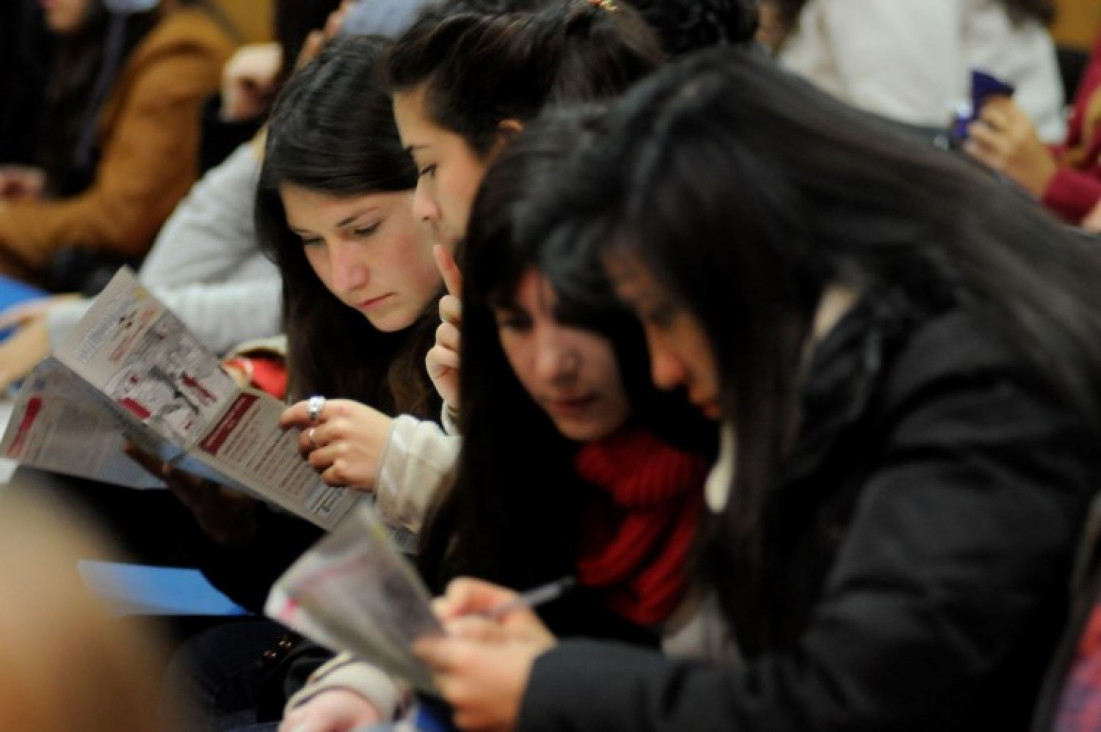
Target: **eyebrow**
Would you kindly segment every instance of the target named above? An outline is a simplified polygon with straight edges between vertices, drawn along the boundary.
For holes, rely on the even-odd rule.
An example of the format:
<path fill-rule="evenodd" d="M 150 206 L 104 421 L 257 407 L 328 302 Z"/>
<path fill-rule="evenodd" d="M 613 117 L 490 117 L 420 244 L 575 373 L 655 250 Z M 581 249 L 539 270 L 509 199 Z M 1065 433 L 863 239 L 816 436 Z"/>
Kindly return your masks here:
<path fill-rule="evenodd" d="M 370 213 L 374 213 L 378 210 L 378 206 L 371 206 L 347 217 L 336 224 L 336 228 L 343 228 L 357 221 L 364 216 Z"/>
<path fill-rule="evenodd" d="M 345 218 L 337 223 L 334 228 L 343 228 L 355 222 L 367 214 L 377 212 L 380 206 L 370 206 Z M 298 235 L 309 234 L 316 234 L 312 230 L 298 228 L 288 221 L 287 226 L 292 232 Z"/>
<path fill-rule="evenodd" d="M 413 144 L 405 147 L 404 150 L 408 155 L 412 156 L 415 151 L 423 149 L 428 146 L 424 144 Z"/>

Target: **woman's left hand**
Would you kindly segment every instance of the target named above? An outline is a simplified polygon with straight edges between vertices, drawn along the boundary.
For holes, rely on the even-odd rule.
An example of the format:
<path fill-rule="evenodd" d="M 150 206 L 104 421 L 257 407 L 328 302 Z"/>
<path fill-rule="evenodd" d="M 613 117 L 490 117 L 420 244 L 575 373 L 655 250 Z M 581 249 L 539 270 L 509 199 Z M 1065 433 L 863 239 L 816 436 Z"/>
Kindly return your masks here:
<path fill-rule="evenodd" d="M 968 129 L 968 139 L 964 147 L 967 153 L 992 169 L 1005 175 L 1038 198 L 1043 196 L 1058 168 L 1058 164 L 1050 150 L 1039 138 L 1028 116 L 1009 97 L 993 97 L 984 104 L 976 121 Z"/>
<path fill-rule="evenodd" d="M 41 199 L 45 188 L 46 178 L 45 171 L 39 168 L 16 165 L 0 166 L 0 200 L 19 201 L 33 201 Z"/>
<path fill-rule="evenodd" d="M 351 400 L 333 399 L 325 401 L 315 421 L 311 421 L 308 412 L 308 400 L 300 401 L 283 412 L 279 424 L 284 428 L 297 427 L 302 430 L 299 439 L 299 450 L 327 485 L 346 487 L 369 492 L 373 490 L 384 451 L 388 442 L 393 419 L 372 408 Z"/>
<path fill-rule="evenodd" d="M 445 595 L 436 601 L 435 609 L 445 627 L 446 635 L 421 638 L 414 646 L 414 651 L 432 670 L 435 684 L 446 701 L 452 706 L 454 723 L 462 729 L 481 730 L 508 730 L 514 727 L 518 718 L 523 696 L 535 659 L 554 645 L 555 639 L 529 608 L 519 606 L 498 618 L 489 618 L 484 614 L 516 599 L 516 593 L 480 580 L 458 579 L 450 584 Z"/>

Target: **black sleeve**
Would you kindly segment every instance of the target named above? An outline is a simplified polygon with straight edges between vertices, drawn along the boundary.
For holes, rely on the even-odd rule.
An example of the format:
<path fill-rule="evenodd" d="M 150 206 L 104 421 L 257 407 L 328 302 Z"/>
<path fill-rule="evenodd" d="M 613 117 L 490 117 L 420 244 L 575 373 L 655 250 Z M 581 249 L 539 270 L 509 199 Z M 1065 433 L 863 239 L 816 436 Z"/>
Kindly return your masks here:
<path fill-rule="evenodd" d="M 290 514 L 272 509 L 263 504 L 257 507 L 257 539 L 246 546 L 229 548 L 214 543 L 195 525 L 185 539 L 188 553 L 211 583 L 235 602 L 256 613 L 262 613 L 264 603 L 273 583 L 293 562 L 322 537 L 324 531 L 313 524 Z"/>
<path fill-rule="evenodd" d="M 673 661 L 625 647 L 579 642 L 563 643 L 537 660 L 522 704 L 520 730 L 819 730 L 967 729 L 966 720 L 1012 708 L 1018 728 L 1025 729 L 1038 680 L 1053 645 L 1035 639 L 1058 630 L 1059 612 L 1049 613 L 1053 605 L 1064 606 L 1069 568 L 1089 497 L 1099 482 L 1095 439 L 1079 420 L 1030 382 L 1005 368 L 912 380 L 895 396 L 885 455 L 864 486 L 855 513 L 806 630 L 792 647 L 766 653 L 737 667 Z M 1012 665 L 1034 681 L 1032 690 L 1002 683 Z"/>

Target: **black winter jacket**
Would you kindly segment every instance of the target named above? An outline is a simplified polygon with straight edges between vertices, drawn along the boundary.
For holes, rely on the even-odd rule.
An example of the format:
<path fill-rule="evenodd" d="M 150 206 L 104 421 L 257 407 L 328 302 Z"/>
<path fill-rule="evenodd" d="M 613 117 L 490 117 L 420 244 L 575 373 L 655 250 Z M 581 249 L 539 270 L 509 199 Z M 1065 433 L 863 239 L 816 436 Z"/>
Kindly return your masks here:
<path fill-rule="evenodd" d="M 866 295 L 817 348 L 803 390 L 801 431 L 772 499 L 777 519 L 765 557 L 771 579 L 762 590 L 742 590 L 738 576 L 730 578 L 728 620 L 746 658 L 742 666 L 724 666 L 673 660 L 625 646 L 565 641 L 537 660 L 521 707 L 520 730 L 930 730 L 1027 729 L 1043 671 L 1065 619 L 1068 576 L 1088 501 L 1101 482 L 1101 455 L 1096 434 L 1039 379 L 1028 362 L 976 316 L 957 306 L 925 311 L 900 295 Z"/>

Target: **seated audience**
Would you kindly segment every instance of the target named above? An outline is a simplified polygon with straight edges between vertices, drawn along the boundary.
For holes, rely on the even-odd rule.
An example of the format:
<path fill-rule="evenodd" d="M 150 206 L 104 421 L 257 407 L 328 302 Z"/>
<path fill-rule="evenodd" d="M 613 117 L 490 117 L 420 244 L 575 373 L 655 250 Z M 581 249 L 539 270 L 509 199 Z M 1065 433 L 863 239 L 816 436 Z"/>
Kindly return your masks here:
<path fill-rule="evenodd" d="M 698 629 L 699 598 L 691 594 L 685 567 L 702 507 L 702 489 L 715 432 L 676 395 L 661 394 L 650 384 L 642 332 L 598 278 L 572 300 L 555 292 L 538 268 L 540 252 L 517 240 L 511 227 L 522 215 L 516 204 L 523 192 L 556 175 L 559 162 L 588 132 L 583 119 L 509 153 L 513 166 L 480 191 L 464 246 L 462 410 L 460 424 L 464 438 L 455 483 L 441 496 L 425 528 L 419 560 L 423 576 L 437 589 L 458 574 L 478 574 L 520 589 L 575 575 L 579 589 L 545 609 L 544 617 L 560 634 L 619 639 L 651 646 L 663 635 L 675 644 L 687 628 Z M 400 706 L 401 688 L 374 667 L 343 656 L 320 670 L 289 706 L 284 728 L 334 729 L 340 720 L 390 719 Z"/>
<path fill-rule="evenodd" d="M 247 341 L 271 337 L 281 332 L 278 271 L 260 250 L 254 225 L 254 201 L 262 154 L 262 138 L 240 144 L 225 161 L 207 173 L 184 198 L 162 228 L 139 272 L 139 279 L 183 321 L 207 347 L 219 354 Z M 45 355 L 62 342 L 90 306 L 90 301 L 69 293 L 22 304 L 0 314 L 0 328 L 18 326 L 18 331 L 0 346 L 0 388 L 5 388 L 26 375 Z M 299 49 L 309 31 L 323 27 L 338 0 L 305 3 L 300 0 L 278 0 L 275 5 L 277 45 Z M 226 66 L 222 99 L 254 92 L 257 115 L 265 97 L 275 93 L 275 88 L 259 89 L 257 81 L 241 78 L 257 69 L 244 70 L 231 62 Z M 277 62 L 268 83 L 278 84 L 283 75 Z M 223 130 L 213 134 L 222 144 L 236 136 Z M 209 123 L 203 127 L 204 141 L 213 128 Z M 252 47 L 244 47 L 237 54 L 247 54 Z"/>
<path fill-rule="evenodd" d="M 451 633 L 417 643 L 460 727 L 474 729 L 1025 729 L 1066 612 L 1066 588 L 1087 506 L 1101 479 L 1101 308 L 1094 293 L 1101 278 L 1101 253 L 967 165 L 816 92 L 749 53 L 703 54 L 661 71 L 616 103 L 602 130 L 567 161 L 568 172 L 527 193 L 533 198 L 514 230 L 546 244 L 542 267 L 561 293 L 592 267 L 601 267 L 645 331 L 656 385 L 682 389 L 703 414 L 725 422 L 723 451 L 704 492 L 709 513 L 698 549 L 700 581 L 714 591 L 744 660 L 738 663 L 681 662 L 625 646 L 553 639 L 528 610 L 517 610 L 496 621 L 470 617 L 516 595 L 476 579 L 454 583 L 438 608 Z M 511 155 L 507 148 L 487 175 L 486 189 Z"/>

